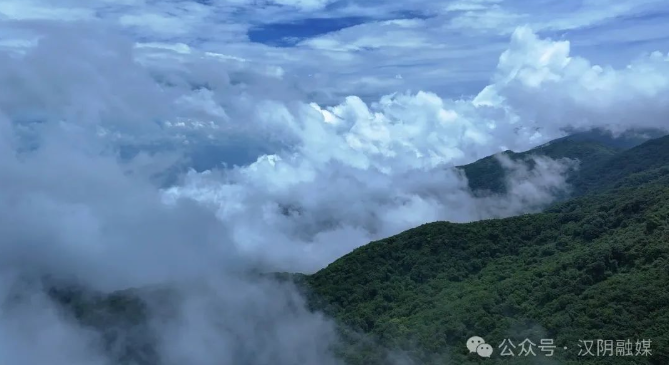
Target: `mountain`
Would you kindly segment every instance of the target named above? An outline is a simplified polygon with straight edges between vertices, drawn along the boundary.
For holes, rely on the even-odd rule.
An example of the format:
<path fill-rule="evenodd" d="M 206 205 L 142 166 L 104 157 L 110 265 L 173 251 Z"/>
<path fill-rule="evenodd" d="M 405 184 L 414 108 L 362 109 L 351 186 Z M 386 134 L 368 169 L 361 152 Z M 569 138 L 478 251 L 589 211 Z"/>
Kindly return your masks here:
<path fill-rule="evenodd" d="M 615 187 L 622 180 L 634 174 L 647 172 L 669 165 L 669 150 L 667 141 L 669 137 L 664 136 L 650 141 L 626 151 L 624 151 L 612 157 L 581 171 L 574 177 L 573 182 L 579 194 Z"/>
<path fill-rule="evenodd" d="M 149 302 L 160 300 L 164 303 L 169 303 L 175 301 L 168 294 L 161 290 L 135 289 L 120 291 L 109 294 L 94 292 L 86 288 L 68 284 L 47 281 L 48 294 L 63 310 L 65 316 L 73 319 L 97 335 L 97 340 L 93 345 L 106 352 L 117 364 L 148 365 L 155 365 L 160 364 L 156 346 L 156 340 L 150 324 Z M 156 313 L 150 313 L 155 317 Z"/>
<path fill-rule="evenodd" d="M 630 358 L 608 357 L 578 358 L 578 340 L 601 340 L 652 339 L 653 356 L 633 358 L 635 364 L 669 364 L 669 239 L 669 137 L 663 137 L 619 153 L 601 164 L 589 167 L 577 179 L 584 195 L 551 207 L 543 213 L 463 224 L 441 222 L 424 225 L 360 248 L 338 260 L 314 275 L 300 278 L 310 290 L 313 305 L 336 317 L 344 326 L 343 333 L 365 333 L 375 340 L 362 347 L 352 342 L 342 350 L 349 364 L 387 364 L 389 351 L 404 351 L 419 364 L 460 364 L 477 363 L 482 359 L 468 353 L 464 341 L 474 335 L 485 337 L 496 348 L 506 338 L 517 344 L 526 338 L 538 344 L 541 339 L 552 339 L 559 347 L 552 359 L 560 364 L 583 363 L 630 364 Z M 515 363 L 535 363 L 540 357 L 529 359 L 515 359 Z M 506 363 L 498 355 L 485 363 Z"/>
<path fill-rule="evenodd" d="M 662 137 L 627 149 L 603 144 L 599 141 L 564 139 L 547 144 L 527 153 L 513 154 L 514 159 L 540 153 L 556 158 L 565 157 L 582 159 L 581 169 L 569 179 L 576 187 L 577 197 L 554 204 L 542 213 L 462 224 L 443 222 L 427 224 L 359 248 L 312 275 L 279 275 L 284 279 L 294 280 L 304 291 L 312 310 L 323 311 L 337 320 L 342 340 L 336 350 L 347 365 L 402 364 L 530 364 L 669 364 L 669 218 L 669 137 Z M 121 364 L 158 364 L 149 327 L 146 300 L 169 302 L 169 295 L 139 289 L 109 294 L 88 293 L 85 289 L 53 284 L 49 294 L 68 315 L 100 335 L 102 346 L 113 350 Z M 651 339 L 652 357 L 578 357 L 579 340 L 599 340 L 637 341 Z M 556 347 L 554 357 L 546 357 L 535 347 L 536 357 L 515 357 L 512 362 L 500 357 L 498 345 L 510 338 L 516 346 L 526 338 L 538 345 L 542 339 L 552 339 Z M 484 337 L 495 350 L 491 359 L 483 359 L 468 352 L 464 341 L 475 335 Z M 477 176 L 497 176 L 491 158 L 464 167 Z M 470 182 L 491 180 L 470 177 Z"/>
<path fill-rule="evenodd" d="M 555 159 L 565 158 L 578 160 L 580 164 L 579 171 L 583 171 L 595 176 L 597 170 L 601 169 L 619 153 L 631 148 L 636 147 L 649 140 L 650 136 L 658 138 L 663 134 L 657 131 L 648 131 L 633 133 L 628 133 L 614 137 L 607 132 L 594 130 L 587 132 L 578 133 L 552 141 L 527 151 L 518 153 L 511 151 L 507 151 L 500 153 L 512 160 L 532 164 L 532 156 L 543 156 Z M 460 167 L 468 179 L 470 188 L 477 194 L 498 193 L 506 192 L 505 178 L 506 172 L 499 160 L 498 155 L 494 155 Z M 575 174 L 569 177 L 568 182 L 572 184 L 578 193 L 589 183 L 584 180 L 575 180 Z"/>

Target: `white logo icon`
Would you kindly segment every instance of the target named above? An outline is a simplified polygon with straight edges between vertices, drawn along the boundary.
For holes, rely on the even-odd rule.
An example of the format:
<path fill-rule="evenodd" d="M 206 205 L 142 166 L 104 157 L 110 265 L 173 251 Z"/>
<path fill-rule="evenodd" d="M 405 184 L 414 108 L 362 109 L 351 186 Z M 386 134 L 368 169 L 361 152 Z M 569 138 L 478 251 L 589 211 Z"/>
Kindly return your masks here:
<path fill-rule="evenodd" d="M 485 358 L 489 358 L 493 353 L 493 349 L 491 345 L 485 343 L 484 339 L 478 336 L 473 336 L 467 340 L 466 345 L 470 353 L 476 353 L 480 356 Z"/>
<path fill-rule="evenodd" d="M 482 344 L 477 347 L 476 351 L 478 355 L 484 358 L 488 358 L 492 355 L 493 351 L 493 349 L 491 345 L 487 344 Z"/>

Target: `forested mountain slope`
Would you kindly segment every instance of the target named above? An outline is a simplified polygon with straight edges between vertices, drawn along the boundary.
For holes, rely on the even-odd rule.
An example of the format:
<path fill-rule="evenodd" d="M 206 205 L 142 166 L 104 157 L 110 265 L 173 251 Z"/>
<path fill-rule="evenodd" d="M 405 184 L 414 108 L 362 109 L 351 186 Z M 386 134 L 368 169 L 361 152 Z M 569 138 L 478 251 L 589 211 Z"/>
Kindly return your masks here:
<path fill-rule="evenodd" d="M 613 187 L 623 179 L 633 174 L 641 172 L 647 172 L 657 168 L 669 165 L 669 136 L 663 137 L 651 140 L 643 144 L 619 153 L 600 164 L 596 164 L 586 169 L 582 169 L 573 180 L 576 190 L 580 195 L 589 192 L 594 192 Z"/>
<path fill-rule="evenodd" d="M 350 364 L 387 364 L 388 349 L 405 351 L 419 364 L 478 363 L 481 359 L 467 352 L 464 341 L 474 335 L 484 336 L 495 347 L 507 338 L 519 342 L 528 337 L 537 344 L 540 339 L 553 339 L 560 349 L 551 359 L 557 363 L 648 364 L 669 364 L 669 167 L 669 137 L 663 137 L 620 153 L 603 164 L 581 172 L 584 196 L 555 205 L 543 213 L 463 224 L 443 222 L 427 224 L 386 239 L 368 244 L 347 255 L 316 274 L 303 279 L 311 290 L 314 305 L 337 317 L 347 330 L 371 334 L 377 341 L 365 347 L 353 346 L 344 350 Z M 578 339 L 621 340 L 652 339 L 653 354 L 649 357 L 578 357 Z M 506 363 L 496 354 L 485 363 Z M 535 363 L 540 357 L 524 359 L 527 363 Z M 523 359 L 514 358 L 514 363 L 523 363 Z"/>
<path fill-rule="evenodd" d="M 612 168 L 608 165 L 615 164 L 623 165 L 627 164 L 629 159 L 642 160 L 646 157 L 632 151 L 627 158 L 623 156 L 626 150 L 635 148 L 645 142 L 642 138 L 633 136 L 614 138 L 602 132 L 587 132 L 573 135 L 555 140 L 525 152 L 518 153 L 511 151 L 506 151 L 501 154 L 515 161 L 519 161 L 532 164 L 532 156 L 543 156 L 555 159 L 565 158 L 578 160 L 581 167 L 570 176 L 568 180 L 574 187 L 576 192 L 581 194 L 586 191 L 600 173 Z M 493 155 L 461 167 L 469 181 L 469 186 L 477 194 L 493 193 L 502 193 L 506 191 L 505 181 L 506 173 L 497 156 Z M 637 166 L 629 166 L 629 170 L 613 166 L 613 171 L 617 171 L 623 176 L 630 173 L 635 168 L 641 171 L 647 168 L 646 164 L 642 163 Z M 666 162 L 666 150 L 663 158 L 650 160 L 660 164 Z M 645 147 L 640 150 L 651 153 L 649 148 Z M 658 131 L 651 134 L 657 135 Z M 619 159 L 618 154 L 623 154 Z"/>
<path fill-rule="evenodd" d="M 572 181 L 578 185 L 580 197 L 559 203 L 542 213 L 463 224 L 443 222 L 427 224 L 359 248 L 315 274 L 290 276 L 303 288 L 313 309 L 326 312 L 338 321 L 343 340 L 337 350 L 347 365 L 400 364 L 538 363 L 543 364 L 669 364 L 669 160 L 669 136 L 623 151 L 579 142 L 547 145 L 541 148 L 598 155 L 600 163 L 584 165 Z M 148 322 L 145 290 L 127 291 L 108 295 L 87 293 L 81 288 L 54 285 L 49 294 L 68 314 L 85 326 L 99 333 L 103 345 L 115 354 L 120 364 L 159 364 Z M 578 357 L 578 340 L 599 340 L 651 339 L 652 357 Z M 536 343 L 541 339 L 553 339 L 558 346 L 553 357 L 544 357 L 535 347 L 536 357 L 501 358 L 498 346 L 504 339 L 511 339 L 516 345 L 526 337 Z M 473 335 L 483 336 L 496 349 L 490 360 L 468 353 L 464 342 Z M 158 292 L 149 295 L 169 303 L 169 293 Z"/>

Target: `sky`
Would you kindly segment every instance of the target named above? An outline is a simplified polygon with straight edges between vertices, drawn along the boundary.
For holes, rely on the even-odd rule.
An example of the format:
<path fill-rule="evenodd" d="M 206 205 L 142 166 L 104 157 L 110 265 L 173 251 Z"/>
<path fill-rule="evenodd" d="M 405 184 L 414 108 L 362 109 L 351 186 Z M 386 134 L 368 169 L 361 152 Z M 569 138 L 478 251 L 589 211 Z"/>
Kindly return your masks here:
<path fill-rule="evenodd" d="M 377 1 L 282 0 L 278 1 L 236 0 L 229 1 L 67 0 L 5 0 L 0 7 L 0 15 L 8 21 L 55 22 L 62 24 L 86 22 L 95 26 L 114 28 L 140 44 L 186 51 L 211 52 L 239 62 L 245 62 L 282 73 L 306 93 L 309 100 L 328 104 L 337 103 L 345 96 L 356 95 L 368 101 L 393 92 L 422 90 L 453 98 L 476 93 L 490 81 L 491 73 L 516 26 L 528 26 L 544 37 L 570 40 L 576 54 L 599 64 L 621 67 L 642 53 L 666 49 L 669 11 L 664 0 L 617 1 L 611 0 L 578 0 L 570 1 L 542 0 L 529 2 L 516 0 L 404 1 L 399 4 Z M 10 46 L 33 41 L 40 32 L 23 28 L 14 38 L 6 34 L 3 43 Z"/>
<path fill-rule="evenodd" d="M 248 278 L 248 272 L 314 272 L 362 245 L 432 221 L 468 222 L 537 211 L 570 190 L 566 174 L 578 168 L 579 160 L 535 158 L 534 168 L 498 157 L 507 172 L 507 194 L 472 194 L 458 166 L 506 150 L 525 151 L 571 132 L 599 128 L 615 134 L 637 129 L 669 129 L 669 14 L 666 0 L 504 1 L 500 0 L 375 2 L 312 0 L 247 1 L 41 0 L 2 0 L 0 10 L 0 297 L 24 298 L 26 302 L 0 312 L 0 363 L 108 364 L 110 360 L 95 347 L 90 332 L 64 316 L 45 294 L 40 277 L 56 277 L 101 292 L 168 284 L 182 297 L 179 313 L 170 323 L 156 323 L 164 364 L 260 363 L 272 358 L 277 365 L 300 363 L 338 364 L 330 350 L 336 338 L 331 319 L 305 309 L 303 297 L 289 284 Z M 40 335 L 42 346 L 34 351 L 30 338 Z M 228 312 L 220 324 L 208 319 Z"/>

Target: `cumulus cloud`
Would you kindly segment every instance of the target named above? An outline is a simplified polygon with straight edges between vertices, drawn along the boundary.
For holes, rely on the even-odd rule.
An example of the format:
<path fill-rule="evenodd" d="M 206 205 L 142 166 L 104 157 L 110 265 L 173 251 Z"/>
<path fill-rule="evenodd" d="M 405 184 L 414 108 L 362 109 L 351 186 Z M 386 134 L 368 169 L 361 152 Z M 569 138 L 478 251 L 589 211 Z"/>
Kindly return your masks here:
<path fill-rule="evenodd" d="M 228 118 L 213 108 L 205 87 L 195 86 L 197 77 L 162 79 L 134 60 L 132 44 L 105 33 L 90 32 L 86 37 L 73 37 L 68 28 L 46 37 L 24 55 L 2 54 L 0 79 L 6 87 L 0 94 L 0 236 L 1 287 L 0 358 L 9 363 L 109 364 L 111 355 L 102 350 L 99 336 L 67 316 L 46 294 L 40 278 L 48 277 L 58 282 L 75 283 L 88 290 L 106 292 L 133 287 L 164 286 L 173 291 L 177 309 L 173 316 L 155 323 L 155 332 L 161 334 L 156 345 L 165 363 L 209 364 L 213 362 L 258 363 L 270 358 L 278 364 L 312 363 L 335 364 L 330 346 L 335 340 L 332 322 L 308 311 L 294 288 L 268 279 L 249 279 L 249 272 L 266 271 L 239 254 L 228 230 L 210 211 L 189 200 L 181 200 L 170 206 L 163 204 L 161 193 L 150 177 L 180 162 L 178 146 L 170 155 L 147 148 L 140 153 L 124 157 L 120 155 L 120 144 L 131 144 L 142 147 L 149 142 L 192 142 L 193 135 L 210 124 L 199 122 L 180 130 L 167 123 L 182 118 L 210 118 L 223 124 Z M 163 302 L 150 307 L 159 312 Z M 210 283 L 196 289 L 192 283 Z M 206 141 L 207 131 L 197 135 Z M 214 76 L 209 87 L 217 84 Z"/>
<path fill-rule="evenodd" d="M 662 116 L 667 114 L 665 71 L 667 58 L 656 53 L 624 69 L 608 69 L 605 76 L 600 74 L 602 67 L 590 65 L 585 59 L 569 56 L 569 42 L 541 39 L 527 28 L 520 28 L 514 33 L 508 50 L 502 54 L 492 84 L 471 99 L 449 100 L 428 92 L 392 94 L 370 104 L 352 95 L 336 106 L 282 104 L 271 101 L 259 103 L 258 118 L 291 146 L 261 157 L 253 164 L 223 171 L 188 174 L 182 184 L 165 190 L 166 201 L 185 196 L 209 205 L 229 227 L 242 251 L 252 257 L 271 263 L 273 256 L 285 259 L 277 268 L 283 270 L 316 269 L 360 244 L 395 233 L 418 224 L 436 220 L 465 221 L 516 214 L 536 209 L 564 192 L 566 172 L 575 167 L 573 162 L 536 159 L 531 170 L 507 162 L 503 163 L 512 179 L 508 195 L 501 197 L 472 197 L 465 179 L 450 167 L 509 149 L 521 151 L 564 135 L 565 130 L 603 128 L 616 132 L 633 128 L 668 128 Z"/>
<path fill-rule="evenodd" d="M 207 210 L 187 201 L 181 201 L 173 206 L 163 205 L 158 190 L 141 174 L 133 173 L 115 158 L 100 150 L 95 135 L 76 136 L 77 131 L 54 132 L 47 129 L 42 132 L 38 147 L 29 151 L 13 151 L 11 142 L 3 138 L 0 166 L 3 189 L 0 195 L 0 234 L 3 238 L 0 247 L 1 278 L 8 283 L 0 289 L 4 315 L 0 323 L 0 356 L 14 363 L 29 363 L 45 361 L 56 364 L 108 364 L 108 354 L 102 351 L 98 336 L 69 319 L 42 293 L 49 288 L 31 284 L 46 276 L 65 283 L 75 283 L 91 290 L 107 292 L 132 287 L 165 286 L 175 293 L 171 299 L 178 304 L 175 314 L 155 325 L 155 332 L 161 334 L 156 345 L 166 364 L 178 363 L 209 364 L 214 361 L 259 363 L 271 356 L 277 364 L 293 364 L 304 358 L 307 362 L 330 364 L 336 363 L 329 349 L 335 339 L 332 323 L 308 311 L 294 288 L 270 280 L 248 279 L 248 270 L 264 270 L 239 255 L 225 227 Z M 166 303 L 155 303 L 151 308 L 158 313 Z M 23 295 L 17 296 L 13 290 L 17 286 Z M 5 122 L 3 132 L 12 132 Z"/>
<path fill-rule="evenodd" d="M 297 81 L 318 91 L 312 100 L 331 104 L 350 94 L 355 94 L 369 102 L 384 94 L 406 89 L 434 91 L 443 96 L 455 97 L 476 92 L 485 85 L 499 52 L 504 49 L 507 37 L 517 26 L 526 24 L 553 37 L 567 36 L 581 45 L 580 51 L 598 55 L 605 44 L 611 62 L 623 60 L 645 48 L 651 49 L 666 48 L 667 40 L 657 36 L 667 32 L 667 22 L 662 13 L 664 0 L 647 0 L 623 3 L 611 0 L 583 1 L 567 6 L 561 1 L 545 0 L 530 2 L 517 0 L 417 1 L 404 2 L 358 1 L 334 2 L 321 0 L 205 1 L 181 0 L 160 1 L 130 0 L 114 1 L 58 0 L 5 0 L 0 8 L 0 18 L 38 23 L 73 23 L 81 20 L 118 29 L 142 42 L 182 43 L 205 51 L 217 53 L 224 49 L 229 56 L 281 68 L 300 77 Z M 273 47 L 277 38 L 302 41 L 297 47 Z M 320 22 L 327 18 L 326 24 L 362 24 L 337 31 Z M 3 43 L 16 45 L 31 41 L 31 35 L 17 35 L 17 39 Z M 266 29 L 262 37 L 253 38 L 249 29 Z M 403 74 L 402 83 L 393 78 L 396 74 Z M 4 29 L 3 38 L 15 37 Z M 649 13 L 661 14 L 650 18 L 644 16 Z"/>
<path fill-rule="evenodd" d="M 227 171 L 198 173 L 190 171 L 182 185 L 167 189 L 164 196 L 168 202 L 178 197 L 188 197 L 201 202 L 215 211 L 231 232 L 242 254 L 278 270 L 312 272 L 364 243 L 389 236 L 424 223 L 442 220 L 466 222 L 488 218 L 502 217 L 539 210 L 558 196 L 568 192 L 567 172 L 576 166 L 573 161 L 556 161 L 537 157 L 530 169 L 525 163 L 506 161 L 503 165 L 508 171 L 508 194 L 473 197 L 466 179 L 459 170 L 436 163 L 433 167 L 428 159 L 418 166 L 384 164 L 380 162 L 394 157 L 383 156 L 370 160 L 368 155 L 357 159 L 354 151 L 344 158 L 321 160 L 322 156 L 294 154 L 284 158 L 276 155 L 262 157 L 252 165 Z"/>
<path fill-rule="evenodd" d="M 623 69 L 619 69 L 591 64 L 586 58 L 570 56 L 570 45 L 568 41 L 555 41 L 539 39 L 529 28 L 520 28 L 513 34 L 509 48 L 501 56 L 494 83 L 483 90 L 474 101 L 475 104 L 512 108 L 522 120 L 536 121 L 548 128 L 567 128 L 584 129 L 599 127 L 622 131 L 632 126 L 639 128 L 667 128 L 666 114 L 669 109 L 669 55 L 658 51 L 640 57 Z"/>
<path fill-rule="evenodd" d="M 633 127 L 665 127 L 661 115 L 667 115 L 666 55 L 655 53 L 621 69 L 599 67 L 569 54 L 568 42 L 542 39 L 524 27 L 515 32 L 491 84 L 477 96 L 449 99 L 428 91 L 395 93 L 370 103 L 355 95 L 328 106 L 307 100 L 316 90 L 299 83 L 290 71 L 220 52 L 207 52 L 177 40 L 140 42 L 115 28 L 97 27 L 92 23 L 62 24 L 30 22 L 16 26 L 41 35 L 21 53 L 0 52 L 0 140 L 0 256 L 3 299 L 13 298 L 13 284 L 47 275 L 105 292 L 130 287 L 165 285 L 174 288 L 180 301 L 173 320 L 156 324 L 161 354 L 168 363 L 208 364 L 212 360 L 256 363 L 271 358 L 278 364 L 336 363 L 329 346 L 336 340 L 331 322 L 307 310 L 294 288 L 268 279 L 248 279 L 248 272 L 314 271 L 357 246 L 436 219 L 463 222 L 536 210 L 566 190 L 565 175 L 576 163 L 535 158 L 533 167 L 502 160 L 509 173 L 509 194 L 496 196 L 473 196 L 464 177 L 453 166 L 508 149 L 524 150 L 561 135 L 566 128 L 606 127 L 615 130 Z M 0 347 L 10 359 L 42 360 L 27 352 L 31 326 L 18 333 L 17 323 L 41 318 L 54 332 L 45 332 L 45 347 L 38 349 L 57 363 L 105 363 L 105 356 L 88 343 L 96 338 L 55 310 L 40 286 L 26 285 L 25 290 L 37 300 L 2 313 Z M 178 176 L 184 164 L 195 165 L 193 148 L 209 144 L 230 149 L 207 169 Z M 231 166 L 228 154 L 241 153 L 255 151 Z M 167 187 L 153 178 L 161 174 L 174 174 Z M 139 18 L 126 18 L 126 27 L 134 28 Z M 169 37 L 191 30 L 175 26 Z M 61 347 L 71 355 L 56 356 Z"/>

